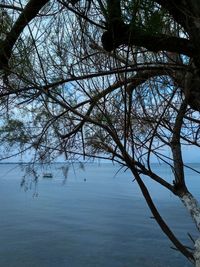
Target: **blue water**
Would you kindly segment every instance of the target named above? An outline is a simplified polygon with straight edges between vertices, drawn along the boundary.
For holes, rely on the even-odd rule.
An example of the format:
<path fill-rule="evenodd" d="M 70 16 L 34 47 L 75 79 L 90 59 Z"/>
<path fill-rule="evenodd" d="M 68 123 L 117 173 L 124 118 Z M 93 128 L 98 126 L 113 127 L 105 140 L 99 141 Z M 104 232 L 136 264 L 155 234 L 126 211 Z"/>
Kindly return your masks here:
<path fill-rule="evenodd" d="M 87 163 L 84 171 L 76 164 L 69 168 L 68 178 L 64 179 L 60 164 L 51 165 L 51 170 L 54 176 L 52 180 L 42 178 L 42 170 L 38 169 L 40 176 L 37 184 L 31 183 L 31 177 L 27 177 L 27 188 L 20 185 L 23 174 L 19 166 L 12 164 L 0 164 L 0 267 L 94 267 L 164 267 L 188 267 L 192 266 L 180 253 L 170 248 L 171 244 L 151 217 L 151 214 L 139 190 L 130 173 L 122 170 L 118 174 L 119 166 L 110 164 L 101 164 Z M 192 234 L 194 238 L 198 236 L 193 223 L 179 200 L 158 185 L 153 185 L 148 178 L 144 178 L 162 215 L 182 242 L 190 247 L 192 244 L 186 233 Z M 188 170 L 186 173 L 191 190 L 199 200 L 199 176 Z M 155 170 L 168 179 L 172 179 L 170 170 L 163 166 L 154 165 Z"/>

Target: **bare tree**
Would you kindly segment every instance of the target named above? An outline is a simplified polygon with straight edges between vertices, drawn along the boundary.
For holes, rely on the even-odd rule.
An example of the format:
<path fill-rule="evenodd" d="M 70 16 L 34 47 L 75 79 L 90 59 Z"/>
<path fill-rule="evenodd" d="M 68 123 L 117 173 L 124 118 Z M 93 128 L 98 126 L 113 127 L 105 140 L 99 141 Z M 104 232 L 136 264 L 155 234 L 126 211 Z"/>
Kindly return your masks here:
<path fill-rule="evenodd" d="M 45 1 L 31 0 L 27 3 L 7 0 L 0 6 L 2 15 L 5 19 L 1 23 L 0 43 L 1 97 L 1 109 L 2 123 L 0 131 L 2 152 L 2 158 L 12 156 L 17 147 L 19 154 L 31 149 L 34 154 L 34 161 L 52 160 L 62 154 L 68 159 L 75 157 L 90 157 L 110 159 L 130 169 L 157 223 L 178 250 L 196 266 L 200 266 L 200 239 L 195 240 L 194 253 L 181 243 L 160 215 L 144 182 L 143 175 L 147 176 L 153 181 L 161 185 L 179 198 L 189 212 L 200 232 L 200 211 L 199 204 L 188 189 L 184 169 L 186 165 L 183 160 L 182 149 L 184 145 L 199 146 L 199 113 L 200 107 L 199 84 L 200 78 L 199 69 L 200 65 L 199 46 L 200 34 L 199 17 L 200 7 L 198 1 L 145 1 L 122 1 L 118 0 L 96 1 Z M 160 161 L 169 164 L 173 172 L 174 177 L 171 183 L 152 169 L 151 157 L 155 157 Z M 171 151 L 171 157 L 166 157 L 162 149 Z"/>

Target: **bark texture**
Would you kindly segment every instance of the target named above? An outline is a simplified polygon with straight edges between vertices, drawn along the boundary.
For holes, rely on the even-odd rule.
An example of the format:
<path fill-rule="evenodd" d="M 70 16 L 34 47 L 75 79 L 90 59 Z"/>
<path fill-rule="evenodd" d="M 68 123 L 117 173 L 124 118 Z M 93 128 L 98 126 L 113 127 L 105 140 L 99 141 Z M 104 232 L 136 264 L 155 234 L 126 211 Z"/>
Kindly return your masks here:
<path fill-rule="evenodd" d="M 194 255 L 195 263 L 195 267 L 200 267 L 200 238 L 198 238 L 195 243 L 195 247 L 194 245 L 195 249 Z"/>
<path fill-rule="evenodd" d="M 199 204 L 192 194 L 188 192 L 180 196 L 180 198 L 186 208 L 189 212 L 199 232 L 200 230 L 200 208 Z M 199 238 L 195 241 L 194 248 L 194 263 L 195 267 L 200 267 L 200 238 Z"/>
<path fill-rule="evenodd" d="M 180 197 L 180 198 L 186 208 L 189 212 L 192 218 L 193 219 L 198 230 L 199 232 L 200 230 L 200 208 L 199 204 L 192 194 L 188 192 L 184 194 Z"/>

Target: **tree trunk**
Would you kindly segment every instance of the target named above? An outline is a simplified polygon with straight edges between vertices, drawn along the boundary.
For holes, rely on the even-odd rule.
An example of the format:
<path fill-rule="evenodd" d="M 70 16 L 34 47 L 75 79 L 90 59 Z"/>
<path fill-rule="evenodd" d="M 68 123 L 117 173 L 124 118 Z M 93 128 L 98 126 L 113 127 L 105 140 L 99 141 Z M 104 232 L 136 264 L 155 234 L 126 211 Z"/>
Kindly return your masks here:
<path fill-rule="evenodd" d="M 195 247 L 194 245 L 195 249 L 194 254 L 195 263 L 195 267 L 200 267 L 200 238 L 198 238 L 195 242 Z"/>
<path fill-rule="evenodd" d="M 192 194 L 189 192 L 187 192 L 179 196 L 184 205 L 189 212 L 197 227 L 198 231 L 200 231 L 200 208 L 199 204 Z M 194 263 L 195 267 L 200 267 L 200 238 L 199 238 L 195 241 L 194 248 L 194 257 L 195 261 Z"/>

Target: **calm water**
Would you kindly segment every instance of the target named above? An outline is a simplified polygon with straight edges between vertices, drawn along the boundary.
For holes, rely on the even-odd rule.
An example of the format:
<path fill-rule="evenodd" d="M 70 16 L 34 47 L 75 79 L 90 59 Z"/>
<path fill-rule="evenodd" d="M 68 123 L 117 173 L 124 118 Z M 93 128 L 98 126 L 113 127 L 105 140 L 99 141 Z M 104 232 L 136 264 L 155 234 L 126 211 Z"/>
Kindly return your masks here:
<path fill-rule="evenodd" d="M 117 172 L 120 167 L 109 164 L 87 164 L 84 171 L 75 164 L 69 170 L 67 179 L 64 179 L 59 163 L 54 165 L 50 168 L 54 175 L 53 179 L 45 179 L 40 177 L 37 185 L 28 183 L 28 190 L 20 187 L 22 173 L 18 165 L 0 164 L 0 267 L 80 267 L 165 267 L 187 267 L 191 266 L 181 254 L 170 248 L 171 244 L 153 220 L 136 184 L 132 182 L 132 178 L 129 172 Z M 195 238 L 197 235 L 192 222 L 180 202 L 169 193 L 157 185 L 153 185 L 146 179 L 148 186 L 161 213 L 184 244 L 192 245 L 186 233 L 191 233 Z M 200 177 L 190 171 L 186 171 L 191 190 L 199 198 Z M 170 171 L 164 166 L 154 166 L 162 176 L 172 179 Z"/>

